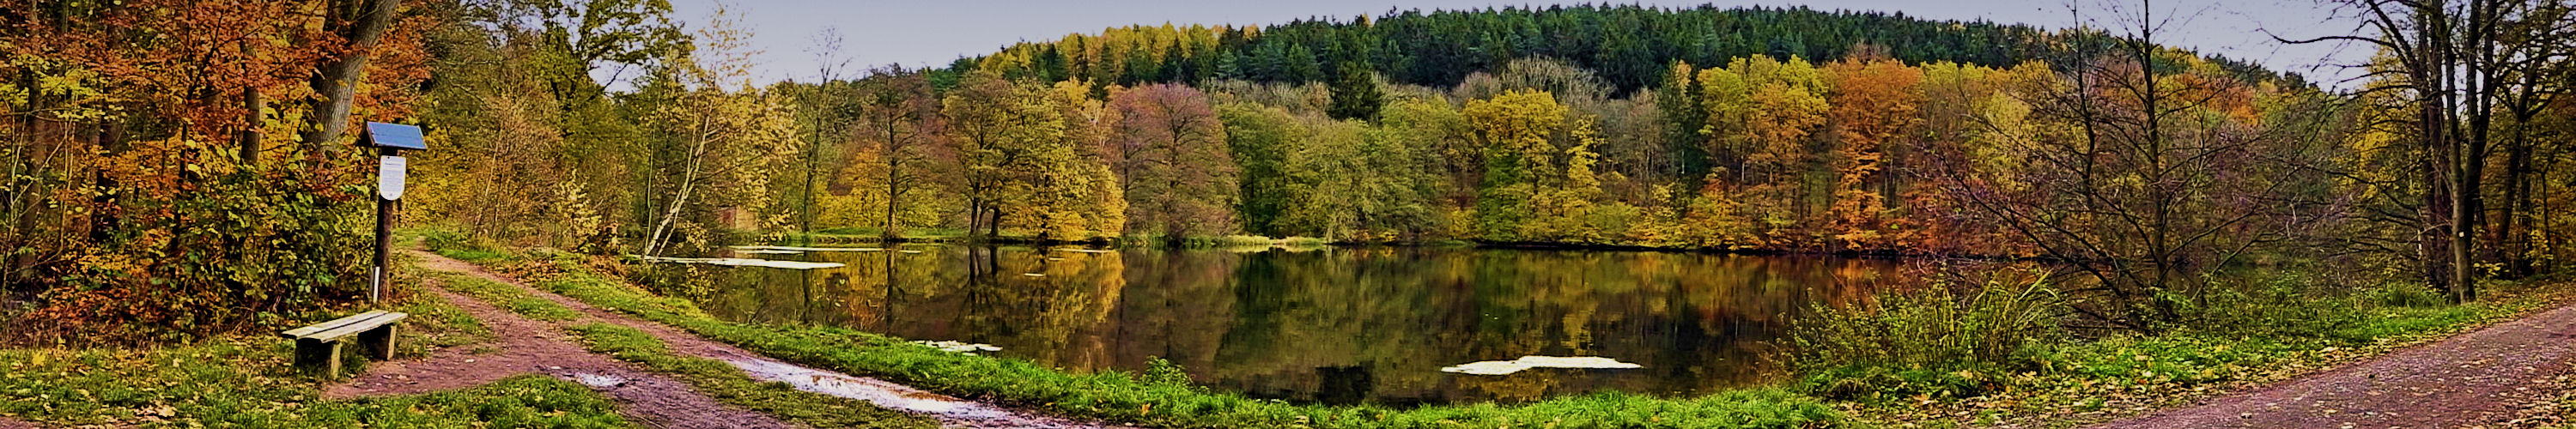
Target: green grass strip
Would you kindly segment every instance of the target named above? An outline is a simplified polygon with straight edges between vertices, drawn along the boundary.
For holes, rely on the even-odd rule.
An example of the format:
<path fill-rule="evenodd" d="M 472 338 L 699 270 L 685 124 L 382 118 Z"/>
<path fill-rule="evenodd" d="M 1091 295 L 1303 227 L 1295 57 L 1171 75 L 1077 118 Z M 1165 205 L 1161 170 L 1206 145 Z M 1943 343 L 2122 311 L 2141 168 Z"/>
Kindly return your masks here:
<path fill-rule="evenodd" d="M 447 289 L 466 294 L 532 319 L 546 321 L 567 321 L 580 318 L 582 313 L 554 302 L 528 293 L 522 288 L 477 277 L 450 273 L 433 273 Z"/>
<path fill-rule="evenodd" d="M 269 337 L 245 337 L 148 350 L 0 350 L 0 416 L 66 426 L 303 428 L 320 427 L 503 427 L 606 428 L 634 427 L 618 415 L 614 403 L 581 385 L 542 376 L 521 376 L 470 389 L 430 394 L 344 401 L 321 401 L 320 382 L 296 374 L 291 365 L 292 345 Z"/>
<path fill-rule="evenodd" d="M 1695 398 L 1672 399 L 1613 392 L 1562 398 L 1518 406 L 1479 404 L 1397 409 L 1375 406 L 1322 406 L 1253 399 L 1174 381 L 1158 381 L 1119 371 L 1077 374 L 1053 370 L 1023 360 L 948 353 L 885 336 L 837 328 L 751 325 L 713 319 L 684 300 L 660 297 L 593 273 L 573 260 L 556 260 L 554 273 L 537 283 L 542 288 L 604 308 L 683 328 L 705 337 L 785 361 L 856 374 L 873 375 L 935 391 L 1003 402 L 1072 416 L 1168 427 L 1296 427 L 1351 428 L 1473 427 L 1764 428 L 1837 427 L 1844 421 L 1838 412 L 1812 398 L 1774 388 L 1732 390 Z"/>
<path fill-rule="evenodd" d="M 410 315 L 404 322 L 403 341 L 398 341 L 398 354 L 406 356 L 425 356 L 429 351 L 439 348 L 448 348 L 489 341 L 494 338 L 492 331 L 478 319 L 435 294 L 413 293 L 392 308 Z M 420 284 L 416 270 L 398 270 L 396 284 Z M 406 253 L 404 264 L 408 265 L 412 262 Z"/>
<path fill-rule="evenodd" d="M 728 404 L 775 416 L 788 421 L 815 428 L 937 428 L 939 423 L 928 418 L 881 408 L 864 401 L 802 391 L 783 383 L 755 381 L 731 365 L 712 359 L 670 354 L 662 341 L 634 328 L 605 324 L 594 323 L 565 328 L 580 335 L 585 346 L 593 352 L 607 353 L 627 361 L 643 364 L 653 372 L 677 376 L 700 390 Z"/>

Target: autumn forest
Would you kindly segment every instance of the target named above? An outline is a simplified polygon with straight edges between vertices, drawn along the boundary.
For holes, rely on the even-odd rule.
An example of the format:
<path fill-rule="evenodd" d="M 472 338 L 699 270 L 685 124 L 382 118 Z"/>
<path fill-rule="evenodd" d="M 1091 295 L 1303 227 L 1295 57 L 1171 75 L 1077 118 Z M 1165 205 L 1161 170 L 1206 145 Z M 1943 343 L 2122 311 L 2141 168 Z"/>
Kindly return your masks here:
<path fill-rule="evenodd" d="M 2559 303 L 2552 280 L 2575 255 L 2576 113 L 2576 5 L 2561 0 L 2339 1 L 2356 33 L 2278 36 L 2279 44 L 2339 43 L 2376 53 L 2348 80 L 2324 80 L 2175 45 L 2155 3 L 2099 8 L 2074 27 L 1932 20 L 1888 12 L 1766 7 L 1563 5 L 1371 13 L 1276 22 L 1130 25 L 1011 44 L 932 67 L 852 64 L 843 53 L 865 43 L 826 32 L 807 46 L 756 46 L 738 10 L 684 17 L 665 0 L 0 1 L 0 164 L 0 345 L 35 348 L 208 347 L 365 307 L 374 245 L 376 152 L 355 146 L 363 121 L 419 125 L 431 149 L 415 152 L 397 227 L 430 257 L 481 263 L 550 292 L 808 366 L 871 376 L 1057 416 L 1168 427 L 1266 427 L 1293 416 L 1303 422 L 1477 421 L 1527 425 L 1564 400 L 1706 416 L 1772 415 L 1783 428 L 1988 417 L 2044 421 L 2103 408 L 2100 396 L 2180 398 L 2195 387 L 2289 378 L 2252 368 L 2346 362 L 2328 352 L 2453 331 Z M 1693 274 L 1660 267 L 1745 266 L 1744 260 L 1581 252 L 1669 252 L 1706 257 L 1887 259 L 1904 286 L 1878 290 L 1796 258 L 1801 292 L 1744 292 L 1765 304 L 1726 352 L 1766 355 L 1758 385 L 1694 400 L 1588 395 L 1501 410 L 1266 403 L 1190 386 L 1192 370 L 1137 364 L 1136 387 L 1076 387 L 1125 372 L 1068 375 L 1006 359 L 893 351 L 874 335 L 728 320 L 584 285 L 609 281 L 731 312 L 718 271 L 653 262 L 736 255 L 747 245 L 907 245 L 1010 246 L 1029 282 L 1048 281 L 1045 248 L 1112 249 L 1138 267 L 1158 254 L 1238 247 L 1336 253 L 1391 267 L 1342 273 L 1331 259 L 1286 259 L 1309 274 L 1250 271 L 1272 256 L 1186 256 L 1239 279 L 1371 279 L 1452 258 L 1513 279 L 1544 277 L 1523 260 L 1574 267 L 1602 258 L 1680 279 Z M 757 77 L 759 51 L 812 51 L 823 68 L 783 80 Z M 1120 298 L 1075 287 L 967 294 L 964 303 Z M 66 424 L 133 421 L 20 409 L 0 379 L 0 417 Z M 850 273 L 896 297 L 901 265 L 893 252 Z M 1519 282 L 1425 269 L 1392 282 L 1446 279 L 1489 295 Z M 1116 288 L 1136 288 L 1230 283 L 1129 272 Z M 618 347 L 595 327 L 570 327 L 594 353 Z M 1576 252 L 1456 257 L 1468 248 Z M 46 353 L 0 349 L 0 362 L 45 362 Z M 844 334 L 851 342 L 809 351 L 782 348 Z M 1591 306 L 1570 304 L 1560 325 L 1579 329 Z M 452 276 L 405 268 L 404 281 L 457 282 Z M 1413 286 L 1369 283 L 1370 290 L 1401 297 Z M 1187 296 L 1270 302 L 1202 290 Z M 2015 409 L 1962 398 L 2014 398 Z M 558 388 L 541 376 L 512 388 Z"/>

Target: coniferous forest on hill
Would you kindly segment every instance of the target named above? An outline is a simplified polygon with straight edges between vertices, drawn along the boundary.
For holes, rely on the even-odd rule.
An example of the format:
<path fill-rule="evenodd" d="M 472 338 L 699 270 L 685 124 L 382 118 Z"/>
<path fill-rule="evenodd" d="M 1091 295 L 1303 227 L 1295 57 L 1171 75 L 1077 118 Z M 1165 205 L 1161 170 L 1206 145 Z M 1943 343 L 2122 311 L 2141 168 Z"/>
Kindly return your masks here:
<path fill-rule="evenodd" d="M 2170 45 L 2185 28 L 2123 26 L 2153 17 L 2086 17 L 2074 28 L 1918 19 L 1899 12 L 1581 4 L 1463 10 L 1400 10 L 1264 24 L 1146 23 L 1001 46 L 928 68 L 852 64 L 844 54 L 867 44 L 826 32 L 806 47 L 757 46 L 735 13 L 679 17 L 667 0 L 0 0 L 0 325 L 0 345 L 36 348 L 186 347 L 231 342 L 368 306 L 376 152 L 355 146 L 363 121 L 420 125 L 430 150 L 414 151 L 398 229 L 440 255 L 521 262 L 509 274 L 636 283 L 672 298 L 708 296 L 706 273 L 654 262 L 736 254 L 740 245 L 953 243 L 1132 249 L 1489 247 L 1939 260 L 1942 281 L 1794 309 L 1803 323 L 1776 322 L 1779 384 L 1757 394 L 1826 416 L 1909 398 L 1963 408 L 1980 395 L 2071 395 L 2161 380 L 2122 394 L 2285 378 L 2244 369 L 2454 331 L 2550 303 L 2550 280 L 2576 252 L 2564 232 L 2576 218 L 2576 101 L 2576 6 L 2560 0 L 2337 1 L 2360 14 L 2358 33 L 2282 43 L 2346 43 L 2376 51 L 2354 81 L 2332 82 Z M 915 365 L 802 363 L 1078 417 L 1185 427 L 1264 426 L 1226 417 L 1165 417 L 1065 387 L 1083 384 L 1039 367 L 1018 387 L 922 379 Z M 596 304 L 734 343 L 778 345 L 664 312 L 622 301 Z M 757 77 L 756 51 L 813 51 L 823 68 L 780 81 Z M 1148 371 L 1136 382 L 1191 401 L 1244 401 Z M 17 407 L 0 379 L 0 428 L 13 416 L 76 425 Z M 1301 418 L 1377 411 L 1280 404 Z M 2186 349 L 2206 367 L 2154 367 Z"/>

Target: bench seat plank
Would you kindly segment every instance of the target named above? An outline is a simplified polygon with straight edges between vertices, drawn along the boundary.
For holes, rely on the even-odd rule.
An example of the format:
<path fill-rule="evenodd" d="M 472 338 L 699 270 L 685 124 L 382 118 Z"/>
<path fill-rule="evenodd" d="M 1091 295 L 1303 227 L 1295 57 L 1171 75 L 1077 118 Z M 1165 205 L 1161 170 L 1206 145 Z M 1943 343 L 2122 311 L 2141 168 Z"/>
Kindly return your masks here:
<path fill-rule="evenodd" d="M 283 338 L 299 338 L 317 333 L 331 330 L 344 325 L 375 317 L 387 313 L 386 311 L 378 310 L 362 313 L 330 321 L 285 331 L 280 334 Z"/>
<path fill-rule="evenodd" d="M 347 336 L 374 329 L 405 318 L 407 314 L 379 312 L 370 318 L 352 322 L 329 330 L 303 336 L 303 338 L 309 338 L 321 341 L 335 341 Z"/>

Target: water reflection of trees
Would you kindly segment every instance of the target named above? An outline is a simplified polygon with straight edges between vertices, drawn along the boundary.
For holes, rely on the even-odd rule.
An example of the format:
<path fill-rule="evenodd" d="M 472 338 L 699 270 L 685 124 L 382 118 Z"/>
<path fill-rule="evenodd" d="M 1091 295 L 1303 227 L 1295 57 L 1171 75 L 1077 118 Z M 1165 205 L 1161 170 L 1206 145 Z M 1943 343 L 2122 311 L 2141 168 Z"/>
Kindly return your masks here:
<path fill-rule="evenodd" d="M 1531 400 L 1567 393 L 1606 389 L 1684 395 L 1752 382 L 1771 375 L 1763 357 L 1793 318 L 1818 300 L 1854 300 L 1893 272 L 1894 263 L 1823 258 L 1756 257 L 1673 253 L 1524 251 L 1414 248 L 1340 248 L 1305 252 L 1127 251 L 1120 253 L 1047 252 L 1036 249 L 953 246 L 927 249 L 925 253 L 859 252 L 814 254 L 813 258 L 848 264 L 836 269 L 733 275 L 733 285 L 710 298 L 709 309 L 733 317 L 769 322 L 832 324 L 920 339 L 949 339 L 996 344 L 1008 354 L 1074 370 L 1139 370 L 1149 358 L 1161 357 L 1185 366 L 1198 381 L 1218 388 L 1299 401 L 1409 403 L 1488 399 Z M 1605 356 L 1646 366 L 1639 370 L 1535 370 L 1507 376 L 1468 376 L 1439 373 L 1437 367 L 1482 360 L 1505 360 L 1528 354 Z"/>

